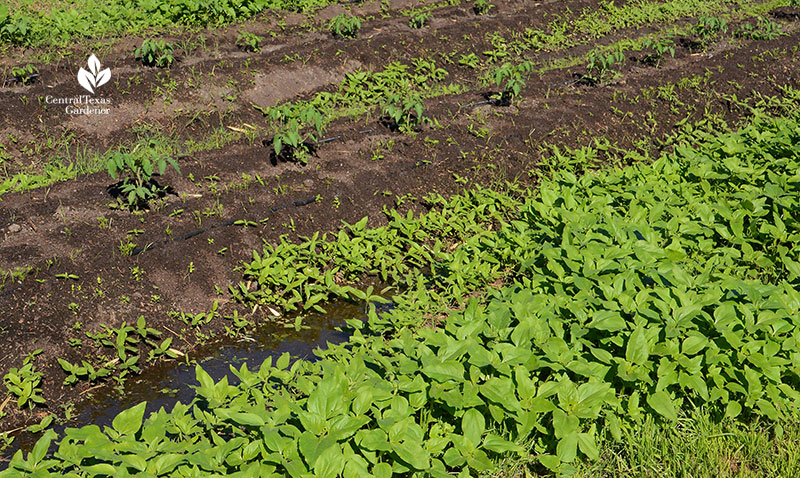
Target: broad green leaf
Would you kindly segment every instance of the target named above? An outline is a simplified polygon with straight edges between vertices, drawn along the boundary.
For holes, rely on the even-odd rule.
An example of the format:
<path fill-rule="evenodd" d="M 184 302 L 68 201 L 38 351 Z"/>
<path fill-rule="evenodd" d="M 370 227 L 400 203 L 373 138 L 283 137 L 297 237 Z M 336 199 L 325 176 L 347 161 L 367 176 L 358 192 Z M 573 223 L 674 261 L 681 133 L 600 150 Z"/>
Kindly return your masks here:
<path fill-rule="evenodd" d="M 556 449 L 556 454 L 562 462 L 570 462 L 574 460 L 577 454 L 578 436 L 579 435 L 576 431 L 565 436 L 558 441 Z"/>
<path fill-rule="evenodd" d="M 524 452 L 524 448 L 516 444 L 489 432 L 484 440 L 483 447 L 497 453 L 504 453 L 512 451 L 520 453 Z"/>
<path fill-rule="evenodd" d="M 406 441 L 399 444 L 393 445 L 393 449 L 402 460 L 410 465 L 417 470 L 425 470 L 430 468 L 430 458 L 428 452 L 418 444 Z"/>
<path fill-rule="evenodd" d="M 133 435 L 141 429 L 142 422 L 146 407 L 146 402 L 141 402 L 141 403 L 124 411 L 119 413 L 112 421 L 112 427 L 122 435 Z"/>
<path fill-rule="evenodd" d="M 631 334 L 628 340 L 626 348 L 626 361 L 639 365 L 644 364 L 649 356 L 649 348 L 647 336 L 645 329 L 639 325 Z"/>
<path fill-rule="evenodd" d="M 462 429 L 465 437 L 472 442 L 472 444 L 476 447 L 480 444 L 482 435 L 485 430 L 485 418 L 476 408 L 471 408 L 467 410 L 462 418 Z"/>
<path fill-rule="evenodd" d="M 647 396 L 647 402 L 657 413 L 671 421 L 677 421 L 677 413 L 673 402 L 668 393 L 664 391 L 658 391 Z"/>
<path fill-rule="evenodd" d="M 579 433 L 577 437 L 578 447 L 582 453 L 586 455 L 589 459 L 594 460 L 599 459 L 599 451 L 596 445 L 595 440 L 593 436 L 587 433 Z"/>

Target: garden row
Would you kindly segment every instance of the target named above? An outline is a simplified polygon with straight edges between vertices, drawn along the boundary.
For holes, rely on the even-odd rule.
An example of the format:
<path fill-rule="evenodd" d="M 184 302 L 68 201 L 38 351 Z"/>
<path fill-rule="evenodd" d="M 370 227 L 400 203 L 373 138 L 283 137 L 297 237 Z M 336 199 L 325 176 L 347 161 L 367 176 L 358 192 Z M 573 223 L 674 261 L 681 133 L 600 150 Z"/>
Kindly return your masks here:
<path fill-rule="evenodd" d="M 432 210 L 422 216 L 389 214 L 389 225 L 375 229 L 356 223 L 334 236 L 315 236 L 302 243 L 284 241 L 252 257 L 243 274 L 258 287 L 242 284 L 234 295 L 247 304 L 314 307 L 334 296 L 367 302 L 368 322 L 349 321 L 353 335 L 347 344 L 320 351 L 318 361 L 267 360 L 257 371 L 233 370 L 242 383 L 215 382 L 198 366 L 197 400 L 146 416 L 144 403 L 120 414 L 109 428 L 90 426 L 66 431 L 52 457 L 47 453 L 55 434 L 48 431 L 27 456 L 19 451 L 1 476 L 195 476 L 202 473 L 241 476 L 389 476 L 399 474 L 430 476 L 473 475 L 493 468 L 504 455 L 516 456 L 557 473 L 568 473 L 645 420 L 677 421 L 699 407 L 719 420 L 764 420 L 779 426 L 797 417 L 798 393 L 799 225 L 797 219 L 800 118 L 795 108 L 787 116 L 771 118 L 755 110 L 753 121 L 736 132 L 687 127 L 673 139 L 674 151 L 653 159 L 631 153 L 617 159 L 636 165 L 578 176 L 558 170 L 534 191 L 509 186 L 500 190 L 479 188 L 448 199 L 433 194 L 424 200 Z M 374 304 L 381 297 L 342 284 L 365 274 L 375 274 L 401 288 L 391 313 L 377 314 Z"/>
<path fill-rule="evenodd" d="M 63 43 L 77 36 L 84 38 L 100 38 L 106 36 L 179 26 L 213 26 L 246 19 L 267 9 L 278 9 L 290 11 L 306 11 L 318 9 L 332 2 L 325 0 L 182 0 L 174 1 L 152 0 L 142 2 L 127 0 L 116 0 L 109 2 L 90 1 L 83 2 L 80 8 L 70 4 L 46 9 L 20 9 L 12 13 L 6 5 L 0 5 L 0 41 L 23 45 Z"/>
<path fill-rule="evenodd" d="M 455 51 L 443 56 L 444 62 L 422 56 L 386 65 L 372 72 L 360 71 L 351 74 L 343 81 L 310 98 L 278 105 L 263 112 L 270 118 L 267 127 L 256 126 L 249 136 L 269 135 L 276 157 L 306 162 L 310 153 L 316 150 L 322 135 L 333 120 L 346 114 L 354 116 L 372 112 L 378 105 L 380 113 L 391 126 L 409 132 L 428 119 L 424 115 L 424 99 L 490 87 L 498 89 L 485 101 L 497 105 L 508 105 L 512 99 L 521 95 L 529 75 L 557 68 L 584 66 L 586 73 L 576 81 L 596 85 L 614 79 L 632 54 L 640 56 L 642 63 L 657 67 L 670 56 L 685 36 L 690 37 L 693 51 L 706 48 L 728 31 L 733 38 L 750 39 L 773 39 L 781 33 L 782 26 L 765 16 L 777 7 L 793 4 L 794 0 L 772 0 L 764 3 L 685 0 L 662 2 L 642 0 L 621 6 L 610 4 L 573 16 L 567 13 L 555 17 L 546 28 L 487 32 L 491 48 L 484 51 Z M 674 24 L 664 32 L 633 39 L 626 39 L 574 56 L 544 60 L 529 60 L 530 55 L 578 47 L 620 31 L 656 23 Z M 22 172 L 6 178 L 0 186 L 0 193 L 35 188 L 78 174 L 78 169 L 54 160 L 55 171 L 36 174 Z M 176 46 L 161 39 L 145 38 L 134 54 L 147 65 L 169 67 L 176 59 Z M 356 35 L 361 22 L 359 18 L 344 14 L 331 19 L 330 29 L 342 36 Z M 37 68 L 29 63 L 11 68 L 10 78 L 23 84 L 36 78 Z M 237 40 L 241 48 L 258 51 L 262 37 L 242 30 Z M 445 85 L 438 84 L 455 69 L 456 65 L 469 71 L 468 78 L 460 78 Z M 403 73 L 421 65 L 431 74 L 431 81 Z M 169 104 L 175 100 L 165 86 L 154 90 L 163 94 L 159 100 Z M 0 150 L 0 159 L 14 167 L 14 162 Z M 691 24 L 673 23 L 691 19 Z M 736 22 L 729 32 L 729 22 Z M 122 150 L 130 147 L 117 145 Z"/>
<path fill-rule="evenodd" d="M 394 62 L 375 72 L 359 71 L 347 74 L 334 92 L 322 91 L 307 99 L 284 103 L 268 108 L 255 107 L 268 118 L 268 128 L 255 127 L 246 133 L 250 136 L 267 133 L 273 150 L 272 161 L 298 161 L 303 164 L 325 143 L 341 137 L 323 138 L 324 134 L 332 121 L 345 116 L 367 115 L 377 107 L 385 124 L 390 128 L 411 134 L 423 124 L 432 124 L 432 118 L 424 115 L 424 101 L 437 96 L 458 94 L 469 90 L 470 86 L 457 82 L 444 83 L 451 74 L 434 59 L 413 58 L 410 64 Z M 656 5 L 650 1 L 624 9 L 609 6 L 603 10 L 604 15 L 585 14 L 576 21 L 555 21 L 547 32 L 529 29 L 513 34 L 511 41 L 496 33 L 492 37 L 493 49 L 483 52 L 483 60 L 473 52 L 459 55 L 458 64 L 473 70 L 479 79 L 478 85 L 498 88 L 484 101 L 472 102 L 468 107 L 484 103 L 507 106 L 520 97 L 530 76 L 555 67 L 524 59 L 528 52 L 563 48 L 580 43 L 578 39 L 594 28 L 593 34 L 611 28 L 640 24 L 643 14 L 651 21 L 671 21 L 687 12 L 681 5 Z M 583 60 L 587 71 L 573 82 L 595 85 L 620 77 L 618 71 L 632 54 L 638 55 L 640 63 L 658 67 L 667 56 L 674 56 L 680 34 L 692 35 L 692 52 L 707 48 L 730 30 L 725 17 L 700 15 L 692 25 L 661 34 L 622 41 L 592 50 L 581 57 L 567 60 L 570 64 Z M 108 152 L 104 161 L 114 179 L 118 170 L 123 169 L 130 174 L 122 188 L 113 191 L 124 194 L 126 207 L 143 208 L 163 192 L 151 180 L 154 170 L 149 164 L 168 160 L 150 138 L 144 143 Z M 768 3 L 763 5 L 747 5 L 735 16 L 739 21 L 735 31 L 731 31 L 733 37 L 754 40 L 769 40 L 781 35 L 781 26 L 759 13 L 775 6 Z M 0 183 L 0 195 L 9 191 L 22 191 L 73 176 L 76 172 L 70 168 L 58 174 L 32 175 L 25 173 L 15 175 Z M 146 65 L 168 67 L 174 62 L 173 44 L 147 39 L 135 53 Z M 359 18 L 340 15 L 331 20 L 330 28 L 342 36 L 342 28 L 350 25 L 347 36 L 354 35 L 360 25 Z M 239 41 L 247 48 L 257 50 L 261 39 L 251 34 L 239 35 Z M 16 70 L 19 82 L 25 83 L 36 74 L 32 65 Z M 569 37 L 564 37 L 565 26 L 574 24 L 578 27 Z M 691 12 L 715 10 L 705 3 L 701 9 L 693 4 Z"/>

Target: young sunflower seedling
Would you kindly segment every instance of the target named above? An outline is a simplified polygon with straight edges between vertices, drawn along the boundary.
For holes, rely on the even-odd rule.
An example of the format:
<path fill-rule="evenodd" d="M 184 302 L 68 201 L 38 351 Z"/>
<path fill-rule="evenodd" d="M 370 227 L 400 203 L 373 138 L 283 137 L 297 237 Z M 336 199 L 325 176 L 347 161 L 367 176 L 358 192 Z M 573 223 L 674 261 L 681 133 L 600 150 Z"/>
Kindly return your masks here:
<path fill-rule="evenodd" d="M 106 165 L 107 170 L 112 179 L 117 180 L 120 175 L 125 174 L 125 176 L 118 185 L 111 187 L 118 192 L 118 201 L 132 210 L 144 209 L 148 206 L 150 201 L 157 198 L 167 190 L 152 178 L 157 171 L 160 176 L 165 173 L 167 165 L 171 165 L 180 175 L 180 169 L 177 162 L 172 158 L 158 153 L 152 148 L 153 144 L 149 144 L 144 150 L 139 150 L 139 144 L 131 153 L 116 152 L 107 160 Z"/>
<path fill-rule="evenodd" d="M 348 14 L 343 13 L 332 18 L 328 24 L 328 28 L 334 36 L 342 38 L 356 38 L 357 34 L 361 27 L 361 18 Z"/>
<path fill-rule="evenodd" d="M 161 68 L 168 68 L 175 60 L 173 53 L 174 49 L 173 45 L 163 40 L 157 40 L 145 39 L 140 47 L 135 50 L 134 57 L 140 59 L 145 66 L 153 66 Z"/>
<path fill-rule="evenodd" d="M 409 16 L 409 27 L 416 29 L 420 29 L 428 25 L 430 21 L 431 16 L 430 12 L 424 11 L 414 12 Z"/>
<path fill-rule="evenodd" d="M 429 120 L 423 116 L 424 108 L 421 95 L 417 92 L 412 90 L 407 90 L 404 94 L 400 93 L 394 93 L 387 96 L 386 101 L 383 107 L 383 112 L 385 116 L 389 121 L 391 127 L 395 127 L 400 131 L 404 133 L 410 133 L 416 127 Z"/>
<path fill-rule="evenodd" d="M 502 91 L 491 94 L 489 100 L 497 106 L 509 106 L 512 100 L 519 97 L 526 84 L 525 78 L 531 71 L 533 66 L 529 61 L 525 61 L 516 65 L 508 62 L 504 63 L 500 66 L 489 72 L 489 79 L 495 86 L 500 87 Z"/>
<path fill-rule="evenodd" d="M 258 52 L 261 48 L 260 46 L 263 38 L 255 34 L 248 32 L 244 31 L 240 31 L 237 37 L 236 44 L 238 47 L 246 51 Z"/>

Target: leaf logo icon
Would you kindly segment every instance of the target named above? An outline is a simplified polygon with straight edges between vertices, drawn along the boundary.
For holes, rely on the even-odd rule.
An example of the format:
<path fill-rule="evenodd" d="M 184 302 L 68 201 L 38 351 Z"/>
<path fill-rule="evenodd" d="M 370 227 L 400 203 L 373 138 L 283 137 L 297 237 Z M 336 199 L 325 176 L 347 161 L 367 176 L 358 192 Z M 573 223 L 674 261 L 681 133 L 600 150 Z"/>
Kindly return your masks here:
<path fill-rule="evenodd" d="M 77 77 L 79 84 L 88 91 L 93 94 L 95 93 L 94 89 L 108 82 L 111 76 L 109 67 L 101 71 L 102 66 L 98 58 L 92 53 L 87 62 L 89 70 L 88 71 L 81 67 L 79 70 Z"/>

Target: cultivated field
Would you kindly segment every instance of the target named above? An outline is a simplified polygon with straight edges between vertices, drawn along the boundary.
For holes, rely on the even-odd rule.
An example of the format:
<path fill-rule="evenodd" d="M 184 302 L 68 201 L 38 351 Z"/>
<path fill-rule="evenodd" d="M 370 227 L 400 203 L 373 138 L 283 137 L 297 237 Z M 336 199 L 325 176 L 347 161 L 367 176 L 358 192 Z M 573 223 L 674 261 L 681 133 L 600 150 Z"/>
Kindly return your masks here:
<path fill-rule="evenodd" d="M 797 476 L 800 472 L 800 259 L 798 210 L 800 181 L 800 3 L 796 0 L 475 1 L 184 0 L 175 2 L 15 0 L 0 5 L 0 390 L 0 477 L 33 476 L 698 476 Z M 162 377 L 198 363 L 191 379 L 165 387 Z M 234 360 L 220 351 L 253 343 Z"/>

